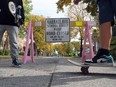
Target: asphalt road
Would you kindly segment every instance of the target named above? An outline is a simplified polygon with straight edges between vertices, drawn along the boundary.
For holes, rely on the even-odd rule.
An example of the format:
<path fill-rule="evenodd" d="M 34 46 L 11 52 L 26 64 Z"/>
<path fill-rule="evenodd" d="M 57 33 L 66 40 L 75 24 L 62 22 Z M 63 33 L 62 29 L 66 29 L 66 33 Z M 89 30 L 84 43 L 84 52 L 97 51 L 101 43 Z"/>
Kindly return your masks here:
<path fill-rule="evenodd" d="M 80 67 L 73 65 L 68 62 L 66 58 L 37 58 L 34 63 L 28 62 L 20 68 L 12 67 L 11 66 L 11 61 L 10 59 L 4 60 L 0 60 L 0 87 L 116 87 L 116 68 L 112 67 L 90 67 L 89 70 L 90 73 L 87 75 L 83 75 L 80 70 Z M 77 61 L 77 59 L 75 59 L 73 60 Z"/>

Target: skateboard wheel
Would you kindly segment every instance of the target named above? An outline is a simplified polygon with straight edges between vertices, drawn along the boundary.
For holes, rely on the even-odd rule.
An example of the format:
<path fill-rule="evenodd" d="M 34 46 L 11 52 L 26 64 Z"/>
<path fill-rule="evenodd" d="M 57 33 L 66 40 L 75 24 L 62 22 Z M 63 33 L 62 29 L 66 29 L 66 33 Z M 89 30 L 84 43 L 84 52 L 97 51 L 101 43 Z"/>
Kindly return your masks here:
<path fill-rule="evenodd" d="M 20 5 L 18 5 L 18 8 L 21 9 L 23 7 Z"/>
<path fill-rule="evenodd" d="M 20 19 L 23 18 L 19 15 L 16 17 Z"/>
<path fill-rule="evenodd" d="M 81 67 L 81 72 L 84 74 L 88 74 L 89 73 L 88 69 L 90 68 L 88 67 Z"/>

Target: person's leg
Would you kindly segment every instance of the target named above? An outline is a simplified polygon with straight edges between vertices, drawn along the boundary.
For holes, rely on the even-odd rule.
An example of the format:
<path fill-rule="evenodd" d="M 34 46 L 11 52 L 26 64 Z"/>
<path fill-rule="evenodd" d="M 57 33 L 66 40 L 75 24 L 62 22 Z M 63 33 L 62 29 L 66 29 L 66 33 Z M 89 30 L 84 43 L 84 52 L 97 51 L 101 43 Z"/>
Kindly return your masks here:
<path fill-rule="evenodd" d="M 7 31 L 9 36 L 10 48 L 11 57 L 14 65 L 19 65 L 21 65 L 17 63 L 19 53 L 18 50 L 18 35 L 19 31 L 18 27 L 14 26 L 7 26 Z M 14 64 L 14 63 L 15 63 L 16 64 Z"/>
<path fill-rule="evenodd" d="M 18 27 L 12 26 L 7 26 L 7 30 L 9 37 L 10 47 L 11 53 L 11 57 L 13 60 L 18 58 Z"/>
<path fill-rule="evenodd" d="M 99 0 L 98 4 L 99 8 L 99 15 L 100 29 L 100 39 L 101 47 L 98 51 L 96 55 L 96 57 L 95 55 L 93 59 L 92 57 L 92 62 L 89 63 L 97 63 L 98 61 L 101 62 L 110 62 L 111 64 L 112 60 L 112 56 L 111 56 L 109 51 L 110 49 L 110 45 L 112 34 L 112 30 L 111 25 L 113 24 L 114 20 L 114 12 L 112 8 L 112 5 L 110 0 Z M 101 60 L 102 59 L 104 60 Z"/>
<path fill-rule="evenodd" d="M 112 26 L 111 28 L 112 24 L 111 23 L 112 19 L 110 22 L 106 22 L 101 24 L 100 27 L 100 35 L 101 39 L 100 37 L 101 41 L 100 39 L 101 43 L 101 48 L 105 49 L 110 50 L 110 46 L 112 35 Z M 113 12 L 110 12 L 111 16 L 114 16 L 115 15 L 116 17 L 116 7 L 115 3 L 116 5 L 116 0 L 110 0 L 109 4 L 110 3 L 111 4 L 111 8 Z M 114 19 L 112 17 L 110 18 Z M 112 13 L 113 13 L 113 14 L 112 15 Z M 107 16 L 108 16 L 108 15 L 107 14 Z M 102 18 L 101 17 L 101 19 L 102 19 Z M 113 22 L 113 24 L 114 24 L 114 23 Z"/>
<path fill-rule="evenodd" d="M 94 56 L 93 60 L 92 58 L 93 63 L 101 62 L 106 61 L 104 62 L 109 62 L 109 63 L 113 62 L 113 60 L 112 62 L 113 58 L 110 54 L 110 45 L 112 37 L 112 31 L 111 22 L 105 22 L 107 23 L 102 23 L 100 26 L 100 41 L 101 47 L 98 51 L 96 55 L 97 56 Z"/>
<path fill-rule="evenodd" d="M 105 22 L 107 23 L 102 23 L 100 26 L 100 36 L 101 48 L 105 49 L 110 50 L 110 46 L 112 35 L 112 33 L 111 22 Z"/>

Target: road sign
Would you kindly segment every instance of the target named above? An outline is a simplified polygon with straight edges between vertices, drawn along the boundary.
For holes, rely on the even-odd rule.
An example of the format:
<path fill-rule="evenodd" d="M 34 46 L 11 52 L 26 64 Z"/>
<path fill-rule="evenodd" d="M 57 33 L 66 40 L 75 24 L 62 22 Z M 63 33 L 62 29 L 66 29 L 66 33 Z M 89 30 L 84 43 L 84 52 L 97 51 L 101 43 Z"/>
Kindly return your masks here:
<path fill-rule="evenodd" d="M 76 22 L 76 26 L 79 27 L 83 27 L 83 22 L 78 22 L 80 21 Z"/>
<path fill-rule="evenodd" d="M 96 22 L 94 21 L 89 21 L 90 26 L 96 26 Z"/>
<path fill-rule="evenodd" d="M 46 21 L 46 42 L 69 42 L 70 40 L 70 22 L 69 18 L 47 18 Z"/>

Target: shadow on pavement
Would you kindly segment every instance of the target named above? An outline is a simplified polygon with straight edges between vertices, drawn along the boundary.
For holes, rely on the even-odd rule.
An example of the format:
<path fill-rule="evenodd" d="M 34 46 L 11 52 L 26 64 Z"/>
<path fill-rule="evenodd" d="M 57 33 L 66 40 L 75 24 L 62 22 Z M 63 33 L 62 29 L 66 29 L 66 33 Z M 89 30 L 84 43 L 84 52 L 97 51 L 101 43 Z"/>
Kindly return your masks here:
<path fill-rule="evenodd" d="M 9 77 L 0 77 L 0 87 L 47 87 L 48 85 L 48 84 L 50 77 L 49 75 L 45 75 L 41 76 L 23 76 L 13 77 L 15 76 L 11 77 L 13 76 Z"/>
<path fill-rule="evenodd" d="M 65 85 L 71 82 L 73 83 L 83 81 L 93 80 L 92 81 L 96 79 L 104 79 L 102 78 L 114 79 L 115 81 L 116 77 L 116 74 L 108 73 L 109 74 L 103 73 L 89 73 L 88 75 L 84 75 L 80 72 L 56 72 L 58 73 L 54 73 L 54 77 L 53 80 L 52 85 Z"/>

